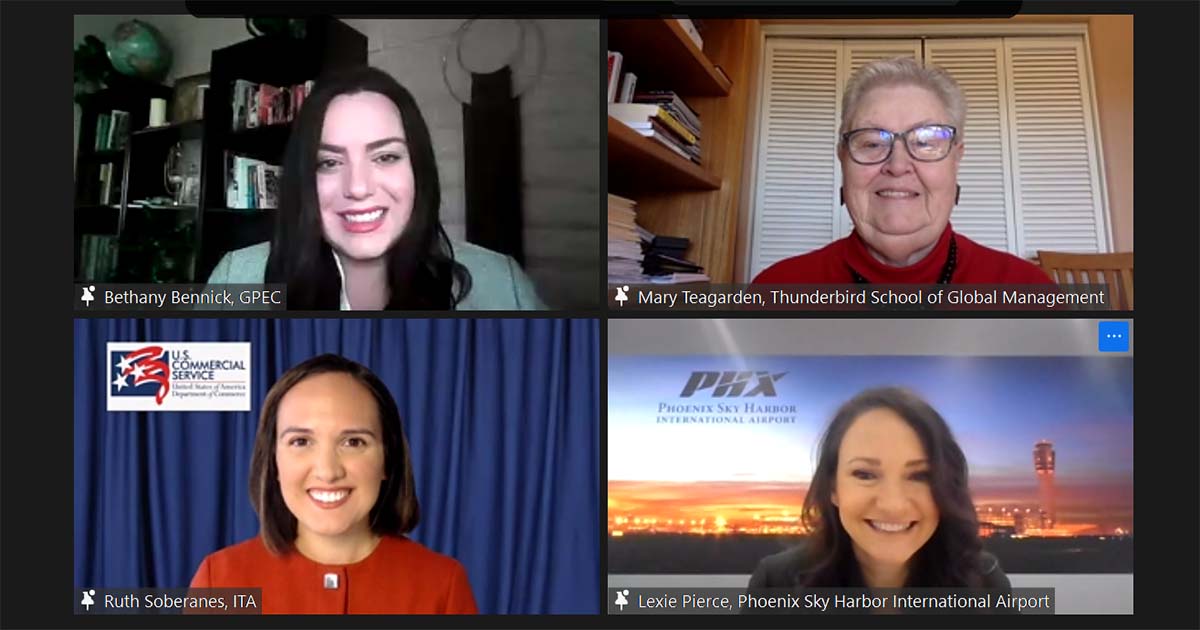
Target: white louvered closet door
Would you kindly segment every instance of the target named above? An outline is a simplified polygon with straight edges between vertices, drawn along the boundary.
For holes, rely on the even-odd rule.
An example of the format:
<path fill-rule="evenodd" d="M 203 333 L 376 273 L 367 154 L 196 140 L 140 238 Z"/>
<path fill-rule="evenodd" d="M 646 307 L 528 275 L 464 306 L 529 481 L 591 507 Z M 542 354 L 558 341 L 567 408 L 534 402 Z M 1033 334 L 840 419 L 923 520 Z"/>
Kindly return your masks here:
<path fill-rule="evenodd" d="M 1002 39 L 947 39 L 926 41 L 925 63 L 943 68 L 951 74 L 960 85 L 968 104 L 965 129 L 961 130 L 965 149 L 958 176 L 962 191 L 960 201 L 952 212 L 951 221 L 956 231 L 986 246 L 1018 255 L 1015 213 L 1011 190 L 1007 92 L 1005 83 L 1004 48 Z"/>
<path fill-rule="evenodd" d="M 835 168 L 836 134 L 836 103 L 841 93 L 838 78 L 840 42 L 785 41 L 768 39 L 764 57 L 764 77 L 755 194 L 754 220 L 750 279 L 776 261 L 824 246 L 833 240 L 836 223 L 834 211 L 837 205 Z"/>
<path fill-rule="evenodd" d="M 1055 38 L 1006 38 L 1004 42 L 1012 107 L 1011 141 L 1013 149 L 1013 179 L 1016 222 L 1020 227 L 1018 246 L 1024 256 L 1034 256 L 1038 249 L 1079 252 L 1104 252 L 1110 250 L 1100 182 L 1092 100 L 1082 38 L 1078 37 Z"/>

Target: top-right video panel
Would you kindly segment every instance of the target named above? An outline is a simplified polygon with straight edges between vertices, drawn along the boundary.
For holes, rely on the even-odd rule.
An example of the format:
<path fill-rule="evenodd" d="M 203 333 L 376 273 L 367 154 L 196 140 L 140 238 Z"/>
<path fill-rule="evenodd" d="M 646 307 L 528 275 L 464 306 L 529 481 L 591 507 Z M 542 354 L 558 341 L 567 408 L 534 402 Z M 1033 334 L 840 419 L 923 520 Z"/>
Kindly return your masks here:
<path fill-rule="evenodd" d="M 613 19 L 607 25 L 608 300 L 611 311 L 857 310 L 1133 311 L 1133 17 L 1125 15 L 1020 16 L 988 19 Z"/>

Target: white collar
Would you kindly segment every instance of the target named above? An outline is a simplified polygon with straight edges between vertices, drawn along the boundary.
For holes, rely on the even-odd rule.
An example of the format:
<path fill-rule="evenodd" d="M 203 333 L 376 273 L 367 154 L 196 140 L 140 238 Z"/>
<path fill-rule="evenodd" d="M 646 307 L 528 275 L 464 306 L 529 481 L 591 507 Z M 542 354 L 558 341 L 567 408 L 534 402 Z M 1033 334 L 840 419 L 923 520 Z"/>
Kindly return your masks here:
<path fill-rule="evenodd" d="M 336 251 L 332 251 L 340 280 L 340 311 L 348 311 L 353 310 L 350 305 L 346 291 L 346 280 L 342 264 Z"/>

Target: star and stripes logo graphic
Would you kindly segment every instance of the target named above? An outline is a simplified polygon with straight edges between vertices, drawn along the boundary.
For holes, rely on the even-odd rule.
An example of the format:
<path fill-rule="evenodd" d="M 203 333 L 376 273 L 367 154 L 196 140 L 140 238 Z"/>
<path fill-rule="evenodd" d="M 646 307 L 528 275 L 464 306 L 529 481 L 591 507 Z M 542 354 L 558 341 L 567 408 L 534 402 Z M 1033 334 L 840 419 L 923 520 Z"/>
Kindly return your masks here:
<path fill-rule="evenodd" d="M 132 350 L 109 351 L 110 363 L 112 365 L 113 379 L 110 383 L 110 397 L 153 397 L 157 405 L 161 405 L 171 389 L 169 353 L 163 347 L 151 345 Z"/>
<path fill-rule="evenodd" d="M 187 411 L 251 411 L 251 344 L 247 342 L 228 342 L 139 340 L 108 342 L 102 356 L 105 365 L 100 372 L 105 377 L 106 411 L 174 412 Z"/>

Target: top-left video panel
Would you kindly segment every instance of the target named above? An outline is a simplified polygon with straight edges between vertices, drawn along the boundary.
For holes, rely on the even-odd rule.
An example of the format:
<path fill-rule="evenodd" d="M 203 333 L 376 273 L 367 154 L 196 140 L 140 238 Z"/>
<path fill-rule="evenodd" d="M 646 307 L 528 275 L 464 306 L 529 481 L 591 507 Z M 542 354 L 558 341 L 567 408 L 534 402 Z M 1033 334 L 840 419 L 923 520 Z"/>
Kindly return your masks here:
<path fill-rule="evenodd" d="M 74 19 L 74 293 L 75 311 L 268 310 L 573 310 L 601 308 L 599 146 L 599 23 L 595 20 L 349 19 L 203 18 L 187 15 L 77 15 Z"/>

